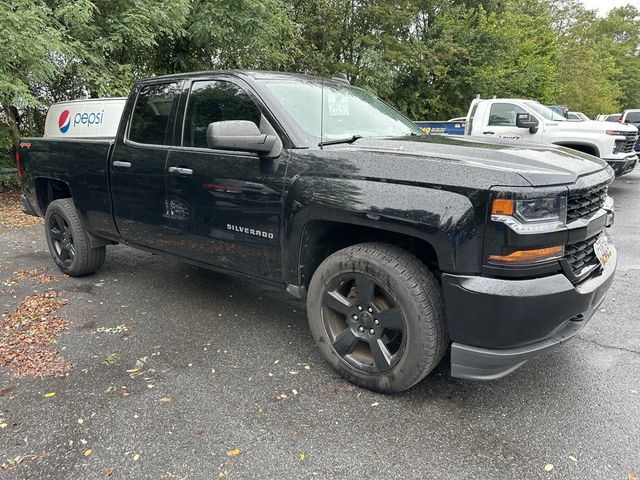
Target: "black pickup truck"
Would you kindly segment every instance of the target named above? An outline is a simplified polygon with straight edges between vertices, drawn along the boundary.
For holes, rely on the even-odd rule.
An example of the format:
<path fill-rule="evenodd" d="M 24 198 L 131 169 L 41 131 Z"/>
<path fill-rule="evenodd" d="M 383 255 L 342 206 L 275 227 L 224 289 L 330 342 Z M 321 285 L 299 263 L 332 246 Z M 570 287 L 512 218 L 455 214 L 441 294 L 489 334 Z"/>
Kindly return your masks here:
<path fill-rule="evenodd" d="M 496 379 L 516 369 L 528 359 L 574 336 L 596 312 L 614 278 L 617 256 L 605 230 L 613 221 L 613 203 L 607 192 L 614 172 L 600 159 L 560 147 L 489 142 L 482 139 L 425 136 L 410 120 L 367 92 L 340 80 L 282 73 L 247 71 L 218 71 L 150 78 L 137 83 L 129 96 L 115 139 L 23 139 L 18 152 L 25 212 L 45 217 L 45 235 L 55 263 L 69 276 L 93 274 L 104 263 L 106 246 L 118 243 L 174 256 L 201 266 L 249 276 L 279 285 L 306 302 L 311 332 L 323 356 L 344 377 L 361 386 L 386 393 L 408 389 L 429 373 L 450 350 L 451 376 L 472 379 Z"/>

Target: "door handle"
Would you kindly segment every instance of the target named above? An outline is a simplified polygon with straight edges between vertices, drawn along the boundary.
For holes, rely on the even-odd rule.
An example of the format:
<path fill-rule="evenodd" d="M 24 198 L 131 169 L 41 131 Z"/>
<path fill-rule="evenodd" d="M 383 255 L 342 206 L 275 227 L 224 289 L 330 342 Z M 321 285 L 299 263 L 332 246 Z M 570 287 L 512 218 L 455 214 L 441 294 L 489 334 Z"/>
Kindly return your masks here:
<path fill-rule="evenodd" d="M 172 166 L 168 168 L 168 172 L 171 173 L 183 175 L 191 175 L 193 174 L 193 170 L 188 168 L 178 167 L 174 166 Z"/>
<path fill-rule="evenodd" d="M 496 133 L 492 131 L 486 131 L 481 133 L 483 133 L 483 135 L 492 135 Z"/>
<path fill-rule="evenodd" d="M 117 167 L 128 168 L 129 168 L 133 165 L 129 162 L 119 161 L 113 161 L 112 164 L 113 166 Z"/>

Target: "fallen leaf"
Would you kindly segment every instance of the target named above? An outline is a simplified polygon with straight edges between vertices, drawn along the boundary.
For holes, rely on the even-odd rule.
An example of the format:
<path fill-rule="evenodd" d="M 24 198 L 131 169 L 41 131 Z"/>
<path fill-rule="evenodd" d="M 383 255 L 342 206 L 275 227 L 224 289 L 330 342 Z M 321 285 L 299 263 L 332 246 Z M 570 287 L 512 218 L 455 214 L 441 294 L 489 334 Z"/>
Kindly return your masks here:
<path fill-rule="evenodd" d="M 263 407 L 259 407 L 258 406 L 257 411 L 259 414 L 264 414 L 265 410 Z M 1 426 L 0 424 L 0 428 L 2 428 Z"/>
<path fill-rule="evenodd" d="M 127 333 L 129 330 L 127 326 L 123 324 L 112 327 L 100 327 L 95 330 L 95 333 L 105 333 L 114 334 Z"/>
<path fill-rule="evenodd" d="M 378 406 L 379 404 L 379 402 L 375 402 L 370 405 L 373 407 Z"/>
<path fill-rule="evenodd" d="M 20 197 L 20 190 L 18 189 L 14 190 L 12 189 L 0 192 L 0 225 L 9 229 L 13 229 L 27 227 L 40 224 L 42 222 L 41 218 L 27 215 L 22 212 L 19 199 Z"/>
<path fill-rule="evenodd" d="M 568 457 L 571 461 L 576 462 L 578 461 L 576 457 L 571 455 L 568 456 Z"/>
<path fill-rule="evenodd" d="M 297 396 L 299 392 L 295 389 L 292 389 L 292 392 L 295 397 L 296 394 Z"/>
<path fill-rule="evenodd" d="M 305 453 L 303 452 L 301 453 L 300 453 L 299 457 L 299 461 L 301 461 L 301 462 L 305 460 Z"/>
<path fill-rule="evenodd" d="M 226 455 L 230 457 L 234 457 L 240 454 L 240 449 L 236 448 L 237 449 L 233 449 L 226 452 Z"/>
<path fill-rule="evenodd" d="M 553 470 L 554 469 L 554 465 L 550 464 L 546 464 L 544 468 L 545 471 L 549 472 Z"/>
<path fill-rule="evenodd" d="M 118 360 L 119 357 L 117 353 L 110 353 L 105 359 L 105 364 L 111 365 L 115 364 Z"/>
<path fill-rule="evenodd" d="M 139 368 L 134 368 L 126 370 L 127 373 L 135 373 L 139 371 L 141 369 Z"/>
<path fill-rule="evenodd" d="M 134 454 L 133 457 L 133 461 L 138 461 L 140 459 L 140 455 L 138 454 Z"/>
<path fill-rule="evenodd" d="M 46 398 L 50 398 L 56 395 L 56 392 L 48 392 L 44 394 L 45 399 Z"/>
<path fill-rule="evenodd" d="M 163 404 L 165 403 L 169 403 L 171 400 L 171 398 L 167 397 L 163 397 L 159 399 L 159 402 Z"/>
<path fill-rule="evenodd" d="M 628 475 L 628 479 L 626 480 L 640 480 L 638 476 L 637 476 L 633 473 L 629 473 Z"/>
<path fill-rule="evenodd" d="M 18 456 L 1 464 L 0 469 L 7 470 L 15 467 L 21 463 L 25 460 L 35 460 L 40 457 L 37 455 L 26 455 L 24 456 Z"/>
<path fill-rule="evenodd" d="M 92 454 L 92 450 L 90 449 L 88 449 L 83 452 L 85 456 L 88 456 Z"/>
<path fill-rule="evenodd" d="M 0 429 L 3 429 L 7 427 L 9 425 L 6 423 L 0 423 Z"/>

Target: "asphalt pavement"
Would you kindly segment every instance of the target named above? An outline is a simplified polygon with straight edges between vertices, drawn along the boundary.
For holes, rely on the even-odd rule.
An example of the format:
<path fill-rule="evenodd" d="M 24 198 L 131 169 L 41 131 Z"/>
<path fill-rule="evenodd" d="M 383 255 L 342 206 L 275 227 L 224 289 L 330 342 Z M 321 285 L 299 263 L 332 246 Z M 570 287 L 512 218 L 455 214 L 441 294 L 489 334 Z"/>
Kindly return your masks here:
<path fill-rule="evenodd" d="M 617 215 L 611 234 L 620 252 L 617 277 L 600 311 L 574 340 L 559 349 L 529 362 L 505 379 L 482 383 L 450 378 L 446 361 L 412 390 L 399 395 L 380 395 L 349 385 L 334 373 L 320 357 L 309 333 L 304 305 L 281 291 L 122 246 L 108 247 L 106 264 L 98 274 L 78 279 L 59 276 L 47 250 L 42 226 L 0 230 L 0 310 L 5 318 L 13 313 L 22 299 L 37 292 L 53 291 L 69 303 L 56 313 L 70 322 L 48 347 L 72 364 L 65 377 L 12 378 L 9 367 L 0 368 L 0 479 L 136 479 L 293 478 L 576 479 L 636 480 L 640 475 L 640 263 L 640 171 L 616 180 L 609 192 L 616 201 Z"/>

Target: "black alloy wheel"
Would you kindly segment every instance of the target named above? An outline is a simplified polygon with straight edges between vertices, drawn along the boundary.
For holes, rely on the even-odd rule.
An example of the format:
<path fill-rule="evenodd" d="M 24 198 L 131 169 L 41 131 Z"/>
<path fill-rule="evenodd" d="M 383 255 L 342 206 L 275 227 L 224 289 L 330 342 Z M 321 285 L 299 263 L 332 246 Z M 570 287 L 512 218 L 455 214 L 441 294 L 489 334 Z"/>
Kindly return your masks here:
<path fill-rule="evenodd" d="M 378 373 L 388 370 L 395 366 L 401 358 L 406 346 L 406 327 L 403 314 L 387 292 L 369 276 L 359 273 L 348 273 L 335 278 L 329 286 L 323 300 L 323 313 L 324 325 L 336 353 L 346 362 L 356 368 L 365 372 Z"/>
<path fill-rule="evenodd" d="M 55 212 L 49 216 L 47 226 L 53 246 L 53 253 L 62 265 L 69 267 L 72 265 L 75 254 L 75 249 L 73 235 L 70 227 L 66 220 L 59 213 Z"/>
<path fill-rule="evenodd" d="M 309 285 L 307 300 L 307 313 L 311 332 L 322 355 L 333 368 L 345 378 L 357 385 L 379 392 L 400 392 L 416 384 L 434 368 L 446 353 L 449 344 L 441 288 L 435 275 L 420 259 L 399 247 L 383 243 L 363 243 L 344 248 L 330 255 L 315 270 Z"/>
<path fill-rule="evenodd" d="M 105 260 L 106 250 L 104 243 L 97 246 L 92 246 L 98 239 L 90 235 L 86 230 L 71 198 L 53 200 L 47 207 L 45 217 L 45 232 L 48 246 L 53 259 L 60 270 L 67 275 L 77 277 L 93 273 L 101 267 Z"/>

